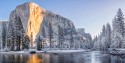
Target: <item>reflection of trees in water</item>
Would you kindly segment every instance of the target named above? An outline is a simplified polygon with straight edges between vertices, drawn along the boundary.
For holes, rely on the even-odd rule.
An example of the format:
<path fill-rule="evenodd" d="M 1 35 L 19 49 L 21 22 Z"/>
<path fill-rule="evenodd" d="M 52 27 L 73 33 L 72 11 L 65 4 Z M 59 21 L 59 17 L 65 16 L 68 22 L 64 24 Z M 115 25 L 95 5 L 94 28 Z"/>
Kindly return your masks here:
<path fill-rule="evenodd" d="M 0 54 L 0 63 L 42 63 L 42 58 L 37 54 L 31 54 L 33 55 L 25 54 Z"/>
<path fill-rule="evenodd" d="M 28 55 L 24 54 L 0 54 L 0 63 L 42 63 L 42 59 L 36 54 L 30 55 L 26 54 Z"/>
<path fill-rule="evenodd" d="M 125 56 L 111 56 L 111 63 L 125 63 Z"/>
<path fill-rule="evenodd" d="M 20 54 L 21 55 L 17 54 L 0 54 L 0 63 L 26 63 L 27 59 L 25 59 L 29 57 L 28 56 Z"/>
<path fill-rule="evenodd" d="M 64 53 L 66 54 L 63 53 L 61 54 L 59 54 L 59 63 L 83 63 L 84 62 L 83 57 L 80 53 Z"/>
<path fill-rule="evenodd" d="M 63 53 L 57 54 L 59 53 L 49 54 L 45 54 L 47 53 L 39 55 L 39 56 L 43 56 L 41 58 L 43 59 L 43 63 L 84 63 L 83 57 L 84 58 L 82 54 L 80 53 Z"/>
<path fill-rule="evenodd" d="M 73 61 L 74 55 L 72 54 L 59 54 L 59 59 L 60 63 L 74 63 L 74 59 Z"/>
<path fill-rule="evenodd" d="M 51 54 L 45 54 L 47 53 L 39 55 L 42 56 L 43 62 L 44 63 L 52 63 L 54 62 L 50 62 L 52 61 L 51 57 L 52 58 L 51 56 L 50 58 Z"/>

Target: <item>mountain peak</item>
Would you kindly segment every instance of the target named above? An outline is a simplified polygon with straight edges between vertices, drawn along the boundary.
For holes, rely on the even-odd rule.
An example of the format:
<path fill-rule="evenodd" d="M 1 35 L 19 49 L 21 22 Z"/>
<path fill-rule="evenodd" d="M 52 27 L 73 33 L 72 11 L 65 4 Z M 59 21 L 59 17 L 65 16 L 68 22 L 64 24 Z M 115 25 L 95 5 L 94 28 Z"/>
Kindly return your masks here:
<path fill-rule="evenodd" d="M 27 3 L 31 6 L 38 7 L 36 6 L 41 7 L 39 5 L 33 2 L 29 2 Z"/>
<path fill-rule="evenodd" d="M 39 6 L 39 5 L 33 2 L 27 2 L 23 4 L 20 5 L 25 5 L 27 4 L 30 5 L 28 4 L 33 5 Z"/>
<path fill-rule="evenodd" d="M 28 9 L 33 8 L 37 8 L 45 10 L 46 9 L 44 9 L 40 6 L 37 4 L 33 2 L 27 2 L 23 4 L 17 6 L 16 9 L 20 8 L 30 8 Z M 26 9 L 24 9 L 24 10 L 25 10 Z"/>

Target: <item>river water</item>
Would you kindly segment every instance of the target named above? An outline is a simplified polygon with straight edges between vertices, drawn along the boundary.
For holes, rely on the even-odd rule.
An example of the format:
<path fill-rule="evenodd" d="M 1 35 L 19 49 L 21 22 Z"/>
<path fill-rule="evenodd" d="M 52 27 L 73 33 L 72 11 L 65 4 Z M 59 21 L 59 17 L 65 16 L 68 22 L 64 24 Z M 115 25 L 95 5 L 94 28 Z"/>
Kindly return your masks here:
<path fill-rule="evenodd" d="M 88 52 L 72 53 L 65 53 L 53 54 L 47 53 L 31 54 L 0 54 L 0 63 L 125 63 L 125 57 L 123 56 L 114 56 L 100 52 L 101 51 L 91 51 L 93 52 Z"/>

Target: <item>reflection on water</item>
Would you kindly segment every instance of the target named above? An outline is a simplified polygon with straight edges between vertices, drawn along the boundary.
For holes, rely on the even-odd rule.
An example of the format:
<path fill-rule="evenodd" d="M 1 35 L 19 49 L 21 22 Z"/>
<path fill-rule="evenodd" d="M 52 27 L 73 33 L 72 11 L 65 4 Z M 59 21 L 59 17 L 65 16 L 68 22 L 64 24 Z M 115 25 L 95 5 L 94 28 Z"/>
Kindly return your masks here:
<path fill-rule="evenodd" d="M 34 54 L 30 55 L 30 56 L 27 62 L 28 63 L 42 63 L 42 59 L 41 59 L 36 55 L 38 54 Z"/>
<path fill-rule="evenodd" d="M 91 53 L 91 63 L 101 63 L 101 58 L 99 58 L 95 55 L 98 53 Z M 97 57 L 97 58 L 96 59 L 96 57 Z"/>
<path fill-rule="evenodd" d="M 102 53 L 98 51 L 92 51 L 94 52 L 89 52 L 75 53 L 68 53 L 54 54 L 43 53 L 37 54 L 0 54 L 0 63 L 125 63 L 125 57 L 123 56 L 114 56 Z"/>

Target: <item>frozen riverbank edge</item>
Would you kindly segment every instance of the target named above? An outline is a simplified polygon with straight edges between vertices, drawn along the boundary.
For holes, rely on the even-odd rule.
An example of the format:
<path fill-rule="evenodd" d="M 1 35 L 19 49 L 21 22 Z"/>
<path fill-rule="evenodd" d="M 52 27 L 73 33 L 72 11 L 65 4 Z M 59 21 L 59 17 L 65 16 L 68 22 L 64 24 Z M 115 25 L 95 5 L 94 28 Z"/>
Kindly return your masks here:
<path fill-rule="evenodd" d="M 91 51 L 89 50 L 49 50 L 47 51 L 35 51 L 38 53 L 71 53 L 82 52 Z M 30 54 L 29 51 L 11 51 L 7 52 L 1 51 L 0 54 Z"/>
<path fill-rule="evenodd" d="M 123 48 L 110 48 L 109 50 L 109 54 L 114 55 L 125 55 L 125 49 Z"/>

